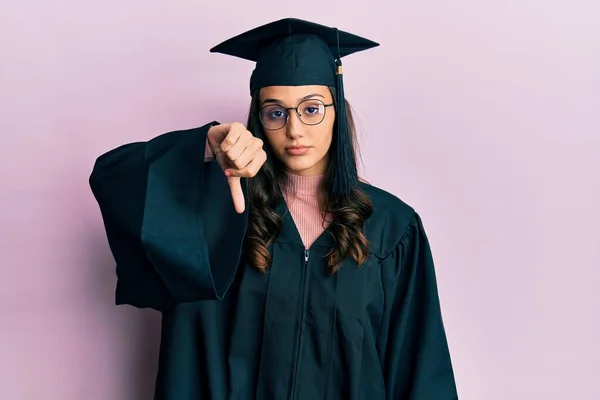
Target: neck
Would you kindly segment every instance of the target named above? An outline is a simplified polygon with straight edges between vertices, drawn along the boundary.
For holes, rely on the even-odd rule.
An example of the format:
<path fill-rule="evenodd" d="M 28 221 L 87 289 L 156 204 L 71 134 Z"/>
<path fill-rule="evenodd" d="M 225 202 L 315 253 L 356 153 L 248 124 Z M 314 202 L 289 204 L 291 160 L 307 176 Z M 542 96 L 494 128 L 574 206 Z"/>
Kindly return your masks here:
<path fill-rule="evenodd" d="M 303 176 L 294 174 L 290 172 L 286 172 L 287 177 L 287 181 L 286 192 L 290 192 L 298 196 L 317 196 L 323 176 L 323 174 L 308 176 Z"/>
<path fill-rule="evenodd" d="M 331 216 L 323 217 L 319 203 L 319 190 L 323 175 L 302 176 L 288 172 L 286 172 L 286 179 L 284 187 L 282 188 L 284 199 L 302 240 L 306 248 L 310 248 L 315 240 L 321 235 L 328 225 Z"/>

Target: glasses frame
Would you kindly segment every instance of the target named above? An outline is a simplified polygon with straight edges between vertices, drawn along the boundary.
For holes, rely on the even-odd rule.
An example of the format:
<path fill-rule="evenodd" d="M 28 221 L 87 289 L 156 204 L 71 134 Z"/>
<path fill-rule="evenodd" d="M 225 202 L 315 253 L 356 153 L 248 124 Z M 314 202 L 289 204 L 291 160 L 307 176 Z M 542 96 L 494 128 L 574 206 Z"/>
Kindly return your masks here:
<path fill-rule="evenodd" d="M 307 99 L 300 102 L 296 107 L 292 107 L 286 108 L 278 104 L 270 104 L 262 106 L 259 111 L 254 113 L 253 115 L 258 117 L 259 120 L 264 129 L 269 130 L 278 130 L 284 128 L 288 123 L 290 115 L 289 111 L 294 110 L 299 119 L 304 125 L 311 126 L 315 126 L 320 124 L 325 119 L 327 108 L 335 105 L 335 103 L 326 104 L 322 101 L 318 99 Z M 324 109 L 323 118 L 317 123 L 309 124 L 302 120 L 302 115 L 298 110 L 302 104 L 310 101 L 315 101 L 319 102 L 324 105 Z M 286 119 L 282 126 L 278 128 L 268 128 L 262 120 L 261 115 L 262 110 L 268 107 L 272 107 L 273 105 L 277 105 L 281 107 L 286 113 Z"/>

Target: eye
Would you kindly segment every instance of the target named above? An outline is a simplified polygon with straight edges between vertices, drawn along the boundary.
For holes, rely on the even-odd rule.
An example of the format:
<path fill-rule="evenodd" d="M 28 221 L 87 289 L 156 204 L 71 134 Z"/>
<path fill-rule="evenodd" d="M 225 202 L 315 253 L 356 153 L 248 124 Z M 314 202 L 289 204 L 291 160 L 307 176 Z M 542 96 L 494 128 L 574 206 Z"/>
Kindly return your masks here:
<path fill-rule="evenodd" d="M 261 114 L 262 118 L 268 119 L 271 120 L 278 120 L 287 118 L 287 114 L 285 110 L 283 108 L 275 106 L 269 106 L 267 107 L 266 107 L 261 110 Z"/>
<path fill-rule="evenodd" d="M 318 104 L 310 104 L 303 106 L 302 111 L 303 114 L 309 114 L 307 115 L 314 114 L 318 114 L 322 112 L 322 105 Z"/>

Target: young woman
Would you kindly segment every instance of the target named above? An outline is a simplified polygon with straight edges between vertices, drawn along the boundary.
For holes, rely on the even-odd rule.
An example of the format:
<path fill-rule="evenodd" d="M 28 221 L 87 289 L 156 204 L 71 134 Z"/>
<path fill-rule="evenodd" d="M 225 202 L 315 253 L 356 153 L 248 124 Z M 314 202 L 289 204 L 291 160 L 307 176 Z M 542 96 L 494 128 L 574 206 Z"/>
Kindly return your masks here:
<path fill-rule="evenodd" d="M 101 209 L 111 250 L 117 263 L 116 303 L 153 308 L 162 312 L 162 339 L 155 399 L 177 400 L 208 399 L 381 399 L 450 400 L 458 398 L 441 314 L 432 256 L 419 214 L 398 198 L 357 178 L 353 121 L 343 94 L 341 57 L 378 45 L 368 39 L 305 21 L 288 18 L 245 32 L 211 50 L 256 61 L 250 84 L 252 102 L 247 125 L 211 123 L 199 128 L 167 133 L 149 141 L 124 145 L 98 157 L 89 182 Z"/>

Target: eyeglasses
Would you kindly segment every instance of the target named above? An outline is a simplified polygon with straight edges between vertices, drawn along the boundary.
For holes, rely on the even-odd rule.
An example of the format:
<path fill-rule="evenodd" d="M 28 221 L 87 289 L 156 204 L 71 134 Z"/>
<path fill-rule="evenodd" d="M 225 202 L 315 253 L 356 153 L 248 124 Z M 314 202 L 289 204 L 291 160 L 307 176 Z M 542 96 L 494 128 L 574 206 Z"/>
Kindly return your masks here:
<path fill-rule="evenodd" d="M 268 130 L 277 130 L 282 128 L 287 124 L 289 117 L 289 111 L 294 110 L 303 124 L 308 125 L 318 125 L 324 120 L 327 108 L 333 106 L 335 103 L 325 104 L 320 100 L 314 99 L 310 99 L 302 102 L 296 107 L 286 108 L 280 105 L 274 104 L 270 104 L 262 107 L 258 113 L 259 118 L 264 128 Z"/>

